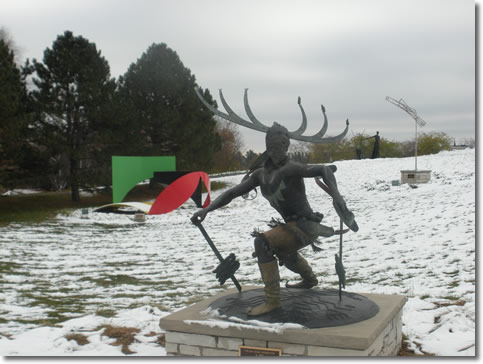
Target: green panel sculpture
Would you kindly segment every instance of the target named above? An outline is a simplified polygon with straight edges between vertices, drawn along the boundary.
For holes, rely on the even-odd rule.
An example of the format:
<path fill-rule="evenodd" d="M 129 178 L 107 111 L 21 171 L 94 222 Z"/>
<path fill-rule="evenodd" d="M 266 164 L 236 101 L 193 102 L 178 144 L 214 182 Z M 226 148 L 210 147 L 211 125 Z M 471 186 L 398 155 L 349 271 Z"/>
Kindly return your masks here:
<path fill-rule="evenodd" d="M 140 182 L 153 177 L 154 172 L 167 171 L 176 171 L 176 158 L 173 156 L 145 156 L 141 157 L 135 156 L 112 156 L 112 179 L 113 203 L 118 203 L 122 201 L 127 194 L 134 186 Z"/>

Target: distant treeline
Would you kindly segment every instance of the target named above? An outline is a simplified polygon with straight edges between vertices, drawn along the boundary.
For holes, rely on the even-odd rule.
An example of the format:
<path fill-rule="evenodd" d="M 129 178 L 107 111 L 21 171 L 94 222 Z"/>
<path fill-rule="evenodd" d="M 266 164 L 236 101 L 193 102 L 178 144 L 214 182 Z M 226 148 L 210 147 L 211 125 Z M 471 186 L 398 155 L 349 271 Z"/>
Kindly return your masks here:
<path fill-rule="evenodd" d="M 338 160 L 359 159 L 363 159 L 372 158 L 372 154 L 375 141 L 371 136 L 363 134 L 356 134 L 350 139 L 345 139 L 337 143 L 313 145 L 307 147 L 310 161 L 313 163 L 326 163 Z M 418 134 L 417 152 L 418 156 L 421 155 L 435 154 L 444 150 L 451 150 L 453 143 L 453 139 L 443 132 L 429 132 Z M 415 140 L 400 142 L 392 141 L 380 136 L 379 147 L 379 158 L 395 158 L 410 157 L 415 155 Z"/>
<path fill-rule="evenodd" d="M 247 169 L 259 155 L 251 150 L 242 154 L 242 141 L 236 126 L 216 119 L 199 101 L 194 91 L 198 86 L 194 75 L 184 66 L 176 52 L 163 43 L 153 44 L 117 80 L 111 77 L 109 64 L 95 44 L 67 30 L 57 37 L 50 48 L 45 49 L 42 61 L 28 59 L 22 67 L 17 64 L 15 46 L 5 29 L 0 30 L 0 190 L 24 187 L 52 190 L 71 189 L 73 201 L 78 201 L 80 188 L 111 185 L 111 155 L 137 156 L 175 155 L 178 170 L 200 170 L 215 172 Z M 337 143 L 317 145 L 294 144 L 291 149 L 291 157 L 302 162 L 321 163 L 356 158 L 356 148 L 360 149 L 362 159 L 371 156 L 373 142 L 363 139 L 369 136 L 361 134 Z M 451 139 L 444 133 L 421 134 L 418 143 L 418 154 L 423 155 L 451 148 Z M 414 155 L 414 142 L 397 143 L 380 138 L 380 157 L 402 157 Z M 215 102 L 207 89 L 201 89 L 204 98 L 216 107 Z"/>

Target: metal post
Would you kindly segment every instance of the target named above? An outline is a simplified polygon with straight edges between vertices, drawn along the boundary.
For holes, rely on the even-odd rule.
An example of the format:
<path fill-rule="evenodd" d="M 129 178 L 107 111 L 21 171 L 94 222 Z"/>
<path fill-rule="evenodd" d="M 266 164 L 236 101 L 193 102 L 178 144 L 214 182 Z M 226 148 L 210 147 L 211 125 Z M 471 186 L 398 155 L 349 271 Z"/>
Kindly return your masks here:
<path fill-rule="evenodd" d="M 343 221 L 341 217 L 340 220 L 340 230 L 341 232 L 340 237 L 339 254 L 341 265 L 342 267 L 342 252 L 343 236 L 342 232 L 343 228 Z M 339 300 L 342 300 L 342 285 L 343 283 L 346 284 L 344 283 L 346 282 L 342 282 L 340 276 L 339 278 Z"/>
<path fill-rule="evenodd" d="M 417 154 L 418 138 L 417 129 L 418 123 L 416 119 L 415 121 L 416 128 L 415 139 L 415 171 L 417 171 Z"/>
<path fill-rule="evenodd" d="M 398 101 L 388 96 L 387 95 L 386 100 L 391 103 L 408 113 L 415 121 L 416 125 L 415 126 L 415 171 L 417 171 L 417 155 L 418 135 L 417 131 L 418 123 L 422 128 L 426 123 L 426 122 L 418 116 L 416 112 L 413 108 L 409 107 L 403 99 L 401 99 Z"/>

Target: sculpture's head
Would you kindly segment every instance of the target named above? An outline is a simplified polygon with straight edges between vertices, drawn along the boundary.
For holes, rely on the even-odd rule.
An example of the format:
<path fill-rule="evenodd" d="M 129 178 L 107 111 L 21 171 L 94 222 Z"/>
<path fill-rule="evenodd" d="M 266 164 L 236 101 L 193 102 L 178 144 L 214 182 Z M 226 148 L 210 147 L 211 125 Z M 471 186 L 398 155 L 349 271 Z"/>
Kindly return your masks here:
<path fill-rule="evenodd" d="M 275 122 L 267 131 L 265 140 L 266 144 L 266 149 L 268 157 L 276 164 L 278 165 L 286 159 L 288 150 L 290 143 L 290 138 L 289 131 L 283 126 Z"/>

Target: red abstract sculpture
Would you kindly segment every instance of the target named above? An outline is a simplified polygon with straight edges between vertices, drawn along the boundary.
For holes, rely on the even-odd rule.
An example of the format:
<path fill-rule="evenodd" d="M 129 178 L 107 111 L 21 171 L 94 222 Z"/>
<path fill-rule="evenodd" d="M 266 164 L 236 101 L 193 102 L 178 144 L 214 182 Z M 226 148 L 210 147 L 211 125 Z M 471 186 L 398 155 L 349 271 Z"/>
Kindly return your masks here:
<path fill-rule="evenodd" d="M 162 191 L 153 204 L 149 212 L 149 215 L 163 214 L 174 210 L 179 207 L 191 197 L 198 187 L 201 182 L 203 182 L 207 190 L 207 196 L 203 204 L 203 208 L 207 207 L 210 203 L 210 182 L 208 174 L 204 172 L 197 171 L 186 174 L 172 182 Z"/>

